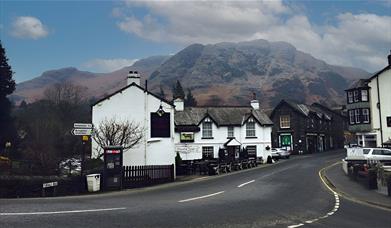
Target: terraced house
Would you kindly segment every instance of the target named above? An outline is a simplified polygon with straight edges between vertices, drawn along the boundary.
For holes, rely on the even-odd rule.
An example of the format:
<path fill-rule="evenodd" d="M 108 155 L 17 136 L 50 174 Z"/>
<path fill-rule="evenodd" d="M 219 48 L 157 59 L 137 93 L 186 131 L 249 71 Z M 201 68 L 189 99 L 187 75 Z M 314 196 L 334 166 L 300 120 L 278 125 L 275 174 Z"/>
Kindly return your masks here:
<path fill-rule="evenodd" d="M 361 79 L 354 83 L 350 88 L 346 90 L 347 98 L 347 107 L 349 118 L 349 129 L 356 137 L 357 142 L 360 146 L 367 147 L 374 147 L 391 146 L 391 94 L 390 90 L 391 86 L 391 55 L 388 55 L 388 65 L 367 79 Z"/>
<path fill-rule="evenodd" d="M 288 100 L 282 100 L 274 109 L 271 114 L 270 117 L 274 124 L 272 133 L 273 147 L 281 147 L 292 151 L 293 154 L 302 154 L 320 152 L 327 150 L 341 147 L 343 143 L 343 130 L 334 127 L 342 118 L 337 117 L 338 115 L 331 110 L 319 104 L 308 105 Z"/>

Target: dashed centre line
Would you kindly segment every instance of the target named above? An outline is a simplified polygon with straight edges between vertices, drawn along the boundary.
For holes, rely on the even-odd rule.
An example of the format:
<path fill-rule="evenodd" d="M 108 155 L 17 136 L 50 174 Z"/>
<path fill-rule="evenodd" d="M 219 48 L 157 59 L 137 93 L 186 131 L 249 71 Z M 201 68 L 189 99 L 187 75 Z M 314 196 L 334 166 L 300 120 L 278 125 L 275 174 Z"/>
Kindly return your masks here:
<path fill-rule="evenodd" d="M 202 199 L 210 197 L 224 193 L 226 191 L 221 191 L 219 192 L 218 192 L 202 196 L 191 198 L 178 201 L 180 203 L 191 201 L 198 200 L 198 199 Z"/>
<path fill-rule="evenodd" d="M 237 186 L 239 188 L 240 188 L 251 183 L 255 182 L 255 180 L 251 180 L 251 181 L 246 182 Z"/>

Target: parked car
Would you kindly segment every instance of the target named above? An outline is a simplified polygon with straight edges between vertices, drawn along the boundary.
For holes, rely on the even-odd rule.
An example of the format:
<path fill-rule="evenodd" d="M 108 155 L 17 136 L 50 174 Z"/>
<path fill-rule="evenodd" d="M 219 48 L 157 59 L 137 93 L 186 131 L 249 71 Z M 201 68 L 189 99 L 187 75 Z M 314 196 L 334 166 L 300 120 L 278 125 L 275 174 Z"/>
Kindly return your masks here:
<path fill-rule="evenodd" d="M 276 148 L 272 148 L 271 151 L 272 159 L 277 160 L 279 160 L 281 158 L 280 154 Z"/>
<path fill-rule="evenodd" d="M 276 148 L 274 149 L 278 152 L 276 153 L 279 153 L 281 159 L 282 158 L 289 159 L 291 152 L 288 150 L 284 148 Z"/>
<path fill-rule="evenodd" d="M 387 161 L 391 161 L 391 149 L 385 148 L 363 148 L 358 147 L 354 148 L 351 148 L 347 149 L 347 155 L 346 159 L 349 160 L 368 160 Z"/>

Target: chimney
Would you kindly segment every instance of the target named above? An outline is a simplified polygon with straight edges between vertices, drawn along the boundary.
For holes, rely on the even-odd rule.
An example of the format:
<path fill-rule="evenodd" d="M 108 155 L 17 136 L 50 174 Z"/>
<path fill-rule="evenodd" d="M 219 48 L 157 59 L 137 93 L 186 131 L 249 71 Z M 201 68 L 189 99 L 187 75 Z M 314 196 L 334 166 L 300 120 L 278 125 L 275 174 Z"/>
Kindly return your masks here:
<path fill-rule="evenodd" d="M 175 110 L 178 111 L 184 111 L 184 103 L 183 99 L 179 98 L 176 98 L 174 101 Z"/>
<path fill-rule="evenodd" d="M 250 105 L 251 103 L 252 108 L 255 110 L 259 110 L 260 106 L 259 108 L 259 101 L 257 100 L 251 100 Z"/>
<path fill-rule="evenodd" d="M 127 85 L 129 85 L 133 83 L 138 84 L 136 85 L 140 86 L 140 77 L 137 71 L 129 71 L 127 78 Z"/>
<path fill-rule="evenodd" d="M 252 92 L 253 98 L 250 103 L 253 109 L 255 110 L 259 110 L 259 102 L 256 97 L 256 93 L 253 92 L 253 94 Z"/>
<path fill-rule="evenodd" d="M 390 54 L 388 56 L 388 65 L 391 66 L 391 51 L 390 49 Z"/>

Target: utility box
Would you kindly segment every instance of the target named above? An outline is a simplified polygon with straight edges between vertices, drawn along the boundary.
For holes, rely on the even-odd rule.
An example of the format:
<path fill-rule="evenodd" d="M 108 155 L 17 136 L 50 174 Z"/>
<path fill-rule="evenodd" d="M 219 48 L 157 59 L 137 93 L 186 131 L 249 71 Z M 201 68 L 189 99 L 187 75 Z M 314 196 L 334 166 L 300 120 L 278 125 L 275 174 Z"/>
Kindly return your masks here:
<path fill-rule="evenodd" d="M 123 148 L 120 146 L 110 146 L 104 148 L 104 185 L 106 189 L 111 190 L 118 190 L 122 189 L 123 166 Z"/>
<path fill-rule="evenodd" d="M 86 176 L 87 180 L 87 187 L 89 192 L 95 192 L 100 191 L 100 174 L 91 174 Z"/>

